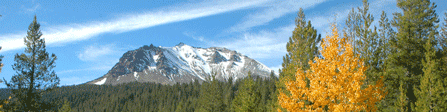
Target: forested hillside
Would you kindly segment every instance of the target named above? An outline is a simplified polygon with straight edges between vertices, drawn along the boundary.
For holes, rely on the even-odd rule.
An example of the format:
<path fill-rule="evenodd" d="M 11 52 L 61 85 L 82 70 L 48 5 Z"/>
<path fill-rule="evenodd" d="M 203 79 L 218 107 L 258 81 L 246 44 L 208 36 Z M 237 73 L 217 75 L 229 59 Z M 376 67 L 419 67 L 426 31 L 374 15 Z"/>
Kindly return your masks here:
<path fill-rule="evenodd" d="M 135 112 L 142 111 L 175 111 L 179 112 L 194 111 L 233 111 L 239 107 L 237 106 L 252 105 L 251 109 L 259 111 L 266 111 L 272 109 L 271 99 L 276 98 L 271 96 L 276 92 L 275 83 L 276 79 L 247 78 L 247 79 L 237 81 L 232 84 L 234 82 L 220 82 L 216 80 L 200 84 L 199 82 L 181 84 L 167 85 L 152 83 L 138 83 L 138 82 L 116 85 L 117 86 L 107 85 L 89 85 L 63 86 L 50 91 L 43 94 L 43 102 L 44 102 L 55 107 L 50 107 L 51 110 L 56 110 L 60 108 L 64 105 L 69 105 L 72 111 L 78 112 L 95 111 L 130 111 Z M 240 97 L 250 97 L 255 100 L 248 102 L 243 99 L 236 99 Z M 236 101 L 240 105 L 235 105 Z M 245 84 L 247 83 L 252 83 L 249 85 Z M 251 96 L 244 96 L 248 94 Z M 252 89 L 246 89 L 247 87 Z"/>
<path fill-rule="evenodd" d="M 4 80 L 9 89 L 0 89 L 1 93 L 10 93 L 1 95 L 0 111 L 102 111 L 121 111 L 144 112 L 150 111 L 189 112 L 195 111 L 202 112 L 246 112 L 287 111 L 291 112 L 300 111 L 349 111 L 438 112 L 447 111 L 447 12 L 441 16 L 436 13 L 436 4 L 429 0 L 398 0 L 396 5 L 400 10 L 392 14 L 388 14 L 383 11 L 380 16 L 370 14 L 368 0 L 363 0 L 363 5 L 350 11 L 343 25 L 332 24 L 331 31 L 323 38 L 312 24 L 312 20 L 307 19 L 303 9 L 300 9 L 295 20 L 295 27 L 286 45 L 287 53 L 283 58 L 282 69 L 279 70 L 279 77 L 274 76 L 272 71 L 270 78 L 258 77 L 251 72 L 245 73 L 248 77 L 242 79 L 219 81 L 215 77 L 207 78 L 204 82 L 195 81 L 187 83 L 168 85 L 157 83 L 144 83 L 134 82 L 115 85 L 98 85 L 86 84 L 58 87 L 59 80 L 55 72 L 51 72 L 54 67 L 53 62 L 57 59 L 55 54 L 50 55 L 45 51 L 45 40 L 40 38 L 41 34 L 35 17 L 29 29 L 28 35 L 25 39 L 25 54 L 15 56 L 16 64 L 12 65 L 17 74 L 10 81 Z"/>

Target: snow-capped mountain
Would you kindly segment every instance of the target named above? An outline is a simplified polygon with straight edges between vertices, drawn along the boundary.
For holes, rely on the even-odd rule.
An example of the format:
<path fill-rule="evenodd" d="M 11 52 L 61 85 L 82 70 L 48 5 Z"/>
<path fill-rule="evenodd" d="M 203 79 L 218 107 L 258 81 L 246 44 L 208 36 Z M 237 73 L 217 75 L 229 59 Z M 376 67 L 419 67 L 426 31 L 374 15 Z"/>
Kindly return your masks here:
<path fill-rule="evenodd" d="M 248 72 L 251 72 L 254 76 L 258 76 L 263 78 L 270 77 L 272 70 L 266 66 L 259 62 L 237 52 L 223 48 L 217 47 L 203 48 L 194 47 L 181 43 L 173 47 L 154 47 L 151 43 L 150 47 L 146 45 L 135 50 L 126 52 L 120 59 L 118 63 L 105 75 L 87 83 L 88 84 L 95 84 L 99 85 L 106 84 L 110 84 L 114 85 L 117 84 L 137 81 L 140 82 L 153 82 L 165 84 L 173 84 L 178 82 L 183 83 L 194 81 L 203 81 L 215 74 L 216 79 L 221 80 L 229 79 L 231 77 L 235 80 L 248 76 Z"/>

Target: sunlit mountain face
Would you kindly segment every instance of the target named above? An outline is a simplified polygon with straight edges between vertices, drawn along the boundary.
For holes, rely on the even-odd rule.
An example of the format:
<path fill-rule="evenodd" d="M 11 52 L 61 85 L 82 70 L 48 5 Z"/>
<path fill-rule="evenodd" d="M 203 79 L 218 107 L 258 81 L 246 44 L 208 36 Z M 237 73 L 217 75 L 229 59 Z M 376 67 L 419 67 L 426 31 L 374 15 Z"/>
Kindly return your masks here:
<path fill-rule="evenodd" d="M 200 48 L 187 45 L 183 43 L 181 43 L 173 47 L 156 47 L 152 45 L 148 46 L 146 45 L 135 50 L 129 51 L 124 54 L 116 65 L 105 75 L 87 83 L 88 84 L 95 84 L 97 85 L 110 84 L 114 85 L 122 83 L 135 82 L 152 82 L 165 84 L 186 83 L 193 81 L 203 81 L 210 80 L 213 75 L 218 80 L 224 81 L 229 79 L 236 80 L 248 76 L 248 72 L 251 72 L 254 76 L 258 76 L 262 78 L 270 77 L 272 70 L 263 64 L 242 54 L 235 51 L 220 47 Z"/>

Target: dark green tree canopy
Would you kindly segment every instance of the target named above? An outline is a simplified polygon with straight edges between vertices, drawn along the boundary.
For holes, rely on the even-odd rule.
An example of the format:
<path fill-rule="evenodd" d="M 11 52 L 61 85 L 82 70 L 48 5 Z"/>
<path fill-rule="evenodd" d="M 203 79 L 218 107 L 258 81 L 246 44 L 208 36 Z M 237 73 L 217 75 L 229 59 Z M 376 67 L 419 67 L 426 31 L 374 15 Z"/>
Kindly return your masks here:
<path fill-rule="evenodd" d="M 430 60 L 436 60 L 441 59 L 442 55 L 431 54 L 438 52 L 439 49 L 435 46 L 438 42 L 438 17 L 435 11 L 436 5 L 428 0 L 397 0 L 397 6 L 403 11 L 398 13 L 393 13 L 394 17 L 391 23 L 397 30 L 396 35 L 389 39 L 389 46 L 390 52 L 387 60 L 387 73 L 386 75 L 388 84 L 391 90 L 395 90 L 400 86 L 396 82 L 403 80 L 403 85 L 404 93 L 400 93 L 395 91 L 390 91 L 389 95 L 396 95 L 395 93 L 399 94 L 409 100 L 403 100 L 400 102 L 405 103 L 405 107 L 401 107 L 413 111 L 416 100 L 422 100 L 419 96 L 417 97 L 415 93 L 421 84 L 421 79 L 425 74 L 429 75 L 429 69 L 436 70 L 441 70 L 435 66 L 427 67 L 432 64 Z M 431 64 L 423 64 L 427 62 Z"/>
<path fill-rule="evenodd" d="M 55 61 L 57 58 L 55 54 L 50 55 L 46 50 L 45 39 L 41 38 L 42 34 L 40 30 L 40 25 L 37 21 L 35 15 L 33 22 L 29 26 L 26 37 L 24 38 L 24 42 L 26 46 L 24 53 L 20 54 L 16 54 L 14 60 L 16 63 L 12 66 L 16 73 L 11 79 L 9 83 L 5 81 L 7 86 L 12 90 L 12 94 L 14 98 L 17 98 L 17 102 L 21 107 L 18 109 L 21 111 L 36 111 L 41 109 L 39 105 L 41 92 L 57 87 L 60 81 L 53 69 L 55 66 Z"/>

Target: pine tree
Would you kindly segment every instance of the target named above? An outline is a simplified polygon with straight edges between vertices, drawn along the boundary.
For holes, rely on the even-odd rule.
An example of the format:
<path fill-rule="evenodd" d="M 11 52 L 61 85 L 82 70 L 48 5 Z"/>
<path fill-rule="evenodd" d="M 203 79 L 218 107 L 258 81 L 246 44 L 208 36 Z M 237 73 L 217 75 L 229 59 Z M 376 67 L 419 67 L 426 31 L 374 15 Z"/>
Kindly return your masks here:
<path fill-rule="evenodd" d="M 34 16 L 34 20 L 30 25 L 28 29 L 27 35 L 24 40 L 26 46 L 25 50 L 25 54 L 16 54 L 14 60 L 17 62 L 13 65 L 13 69 L 16 71 L 16 75 L 12 76 L 11 82 L 5 82 L 8 87 L 13 95 L 14 98 L 16 98 L 21 107 L 20 106 L 20 111 L 35 111 L 42 110 L 42 107 L 40 107 L 41 101 L 40 97 L 42 92 L 56 87 L 59 83 L 59 79 L 53 70 L 55 66 L 56 55 L 52 54 L 51 56 L 46 52 L 45 45 L 45 39 L 41 38 L 42 34 L 40 31 L 40 25 L 41 24 L 37 23 L 36 16 Z"/>
<path fill-rule="evenodd" d="M 435 42 L 434 38 L 435 34 L 430 34 L 428 39 L 424 47 L 426 51 L 425 54 L 425 60 L 422 61 L 423 65 L 423 71 L 424 73 L 421 79 L 420 85 L 419 88 L 414 88 L 417 100 L 415 104 L 415 111 L 431 112 L 436 111 L 447 111 L 445 110 L 444 110 L 446 106 L 446 100 L 442 97 L 445 97 L 445 91 L 446 91 L 443 86 L 442 79 L 441 75 L 437 72 L 439 72 L 438 67 L 439 69 L 439 59 L 436 59 L 436 49 L 433 45 L 432 43 Z"/>
<path fill-rule="evenodd" d="M 358 51 L 362 60 L 364 61 L 364 63 L 368 68 L 366 71 L 365 75 L 367 76 L 367 84 L 372 84 L 376 81 L 377 81 L 380 76 L 381 75 L 378 75 L 381 69 L 382 65 L 379 61 L 381 59 L 386 57 L 379 57 L 381 56 L 379 55 L 383 53 L 379 51 L 379 40 L 376 26 L 374 29 L 369 28 L 373 26 L 370 25 L 374 22 L 374 18 L 369 12 L 369 5 L 368 0 L 363 0 L 363 6 L 361 9 L 359 6 L 358 10 L 360 14 L 361 19 L 363 22 L 357 32 L 358 36 L 360 37 L 358 41 L 357 40 L 359 50 Z"/>
<path fill-rule="evenodd" d="M 408 101 L 407 100 L 406 94 L 404 93 L 406 93 L 406 89 L 404 89 L 405 83 L 404 85 L 404 81 L 400 80 L 399 83 L 399 93 L 398 98 L 396 102 L 395 104 L 394 102 L 394 106 L 397 108 L 395 108 L 395 112 L 399 112 L 397 111 L 403 112 L 408 111 L 408 107 L 406 106 Z"/>
<path fill-rule="evenodd" d="M 444 22 L 444 24 L 441 28 L 442 33 L 440 38 L 440 42 L 439 40 L 442 50 L 444 50 L 444 54 L 447 54 L 446 52 L 447 50 L 447 12 L 443 15 L 445 15 Z"/>
<path fill-rule="evenodd" d="M 289 40 L 286 46 L 288 53 L 283 58 L 282 68 L 279 75 L 279 80 L 276 86 L 279 90 L 280 88 L 285 89 L 284 83 L 290 79 L 293 79 L 293 76 L 296 72 L 298 67 L 306 71 L 309 67 L 308 61 L 312 60 L 312 58 L 319 55 L 318 48 L 317 44 L 321 41 L 321 35 L 317 33 L 317 31 L 312 25 L 310 20 L 306 22 L 305 14 L 301 7 L 295 20 L 295 24 L 296 26 L 291 37 L 289 37 Z M 276 102 L 276 97 L 274 100 Z"/>
<path fill-rule="evenodd" d="M 355 8 L 352 8 L 350 12 L 349 12 L 346 20 L 345 21 L 345 26 L 346 26 L 343 30 L 344 38 L 347 38 L 349 43 L 353 46 L 353 50 L 354 54 L 357 54 L 358 52 L 358 48 L 357 41 L 359 37 L 357 33 L 357 32 L 360 28 L 362 23 L 362 19 L 359 12 L 355 11 Z"/>
<path fill-rule="evenodd" d="M 373 84 L 380 77 L 379 73 L 384 63 L 381 63 L 381 59 L 386 58 L 381 51 L 380 42 L 383 41 L 381 38 L 378 38 L 378 33 L 375 26 L 373 31 L 371 28 L 370 29 L 371 25 L 374 21 L 374 17 L 369 12 L 369 5 L 368 0 L 363 0 L 363 7 L 358 7 L 356 12 L 353 8 L 349 14 L 347 19 L 345 23 L 347 27 L 343 30 L 344 36 L 353 46 L 354 54 L 359 54 L 361 59 L 363 59 L 365 66 L 368 66 L 368 70 L 366 72 L 367 80 L 367 84 Z"/>
<path fill-rule="evenodd" d="M 242 81 L 242 83 L 239 87 L 237 91 L 237 93 L 234 100 L 233 99 L 232 107 L 234 111 L 239 112 L 258 112 L 257 107 L 259 103 L 260 99 L 260 97 L 259 93 L 255 90 L 256 86 L 251 75 L 251 73 L 248 73 L 248 77 L 245 77 Z"/>
<path fill-rule="evenodd" d="M 333 31 L 333 36 L 327 36 L 323 41 L 321 45 L 321 53 L 324 58 L 315 57 L 314 62 L 309 61 L 310 68 L 308 71 L 298 70 L 295 75 L 296 81 L 291 80 L 286 83 L 287 90 L 292 94 L 288 95 L 281 92 L 278 98 L 280 106 L 290 111 L 339 111 L 359 111 L 363 110 L 370 111 L 376 111 L 375 103 L 382 99 L 384 94 L 382 90 L 383 83 L 379 80 L 376 85 L 369 85 L 365 88 L 361 87 L 365 79 L 364 73 L 367 68 L 363 65 L 363 61 L 358 57 L 354 57 L 353 48 L 348 42 L 346 38 L 339 38 L 338 32 L 334 25 Z"/>
<path fill-rule="evenodd" d="M 296 67 L 298 67 L 305 70 L 309 68 L 309 64 L 307 62 L 313 58 L 314 57 L 319 55 L 318 53 L 318 49 L 317 45 L 321 39 L 321 35 L 317 34 L 316 30 L 312 25 L 310 21 L 306 22 L 305 15 L 302 8 L 301 7 L 298 13 L 298 17 L 295 20 L 296 27 L 294 29 L 292 37 L 290 37 L 286 47 L 288 52 L 284 58 L 282 66 L 283 66 L 282 73 L 281 71 L 280 78 L 292 77 L 294 73 L 295 73 L 297 69 Z"/>
<path fill-rule="evenodd" d="M 439 39 L 439 44 L 442 49 L 443 53 L 442 51 L 440 54 L 445 57 L 443 57 L 441 63 L 440 62 L 441 67 L 443 65 L 447 65 L 444 63 L 447 63 L 447 12 L 443 15 L 445 15 L 444 22 L 444 23 L 441 28 L 441 35 Z M 442 67 L 444 68 L 443 71 L 447 71 L 447 67 Z M 447 82 L 447 79 L 446 80 Z"/>
<path fill-rule="evenodd" d="M 377 71 L 386 71 L 384 70 L 386 67 L 386 60 L 389 53 L 390 53 L 389 44 L 388 42 L 390 38 L 394 38 L 396 32 L 392 29 L 391 24 L 389 20 L 385 11 L 382 11 L 381 17 L 379 21 L 378 38 L 379 36 L 378 48 L 375 54 L 378 54 L 378 57 L 380 57 L 378 60 L 378 64 L 379 70 Z"/>
<path fill-rule="evenodd" d="M 402 86 L 407 90 L 405 94 L 408 99 L 407 108 L 412 111 L 411 107 L 417 99 L 414 93 L 414 88 L 418 88 L 420 81 L 421 76 L 424 72 L 423 71 L 423 63 L 422 63 L 425 58 L 425 52 L 424 45 L 428 39 L 430 35 L 437 35 L 438 33 L 436 30 L 438 21 L 437 16 L 435 12 L 436 5 L 428 0 L 397 0 L 397 6 L 403 11 L 400 13 L 394 13 L 394 16 L 392 24 L 397 30 L 396 36 L 389 39 L 389 45 L 392 52 L 389 54 L 387 62 L 389 63 L 387 70 L 386 79 L 387 85 L 391 86 L 393 90 L 397 90 L 399 86 L 397 86 L 396 81 L 403 80 L 405 85 Z M 389 98 L 399 94 L 398 91 L 390 91 L 389 95 L 394 95 L 387 98 Z"/>
<path fill-rule="evenodd" d="M 222 87 L 218 80 L 213 76 L 213 77 L 206 82 L 203 82 L 202 85 L 200 92 L 198 108 L 197 111 L 203 111 L 210 112 L 223 111 L 225 106 L 224 107 L 223 96 L 222 98 L 223 94 Z"/>
<path fill-rule="evenodd" d="M 72 110 L 70 106 L 70 103 L 68 101 L 64 101 L 64 103 L 60 109 L 58 109 L 58 112 L 71 112 Z"/>
<path fill-rule="evenodd" d="M 224 85 L 223 88 L 223 100 L 225 108 L 225 111 L 232 111 L 231 104 L 234 98 L 234 93 L 235 95 L 234 90 L 235 88 L 233 84 L 234 84 L 233 82 L 233 78 L 231 77 L 227 79 L 226 83 L 222 84 Z"/>
<path fill-rule="evenodd" d="M 374 53 L 375 57 L 376 60 L 377 58 L 377 70 L 372 73 L 376 76 L 386 76 L 387 60 L 388 56 L 391 52 L 389 42 L 388 42 L 390 38 L 394 38 L 396 32 L 392 29 L 391 24 L 386 14 L 383 10 L 379 21 L 378 36 L 378 42 L 377 49 Z M 379 111 L 395 111 L 395 108 L 390 108 L 394 106 L 393 102 L 397 101 L 395 100 L 397 99 L 389 95 L 387 95 L 378 105 Z M 395 91 L 396 89 L 389 85 L 385 85 L 387 86 L 387 90 L 385 91 Z M 397 84 L 399 83 L 394 83 Z"/>

